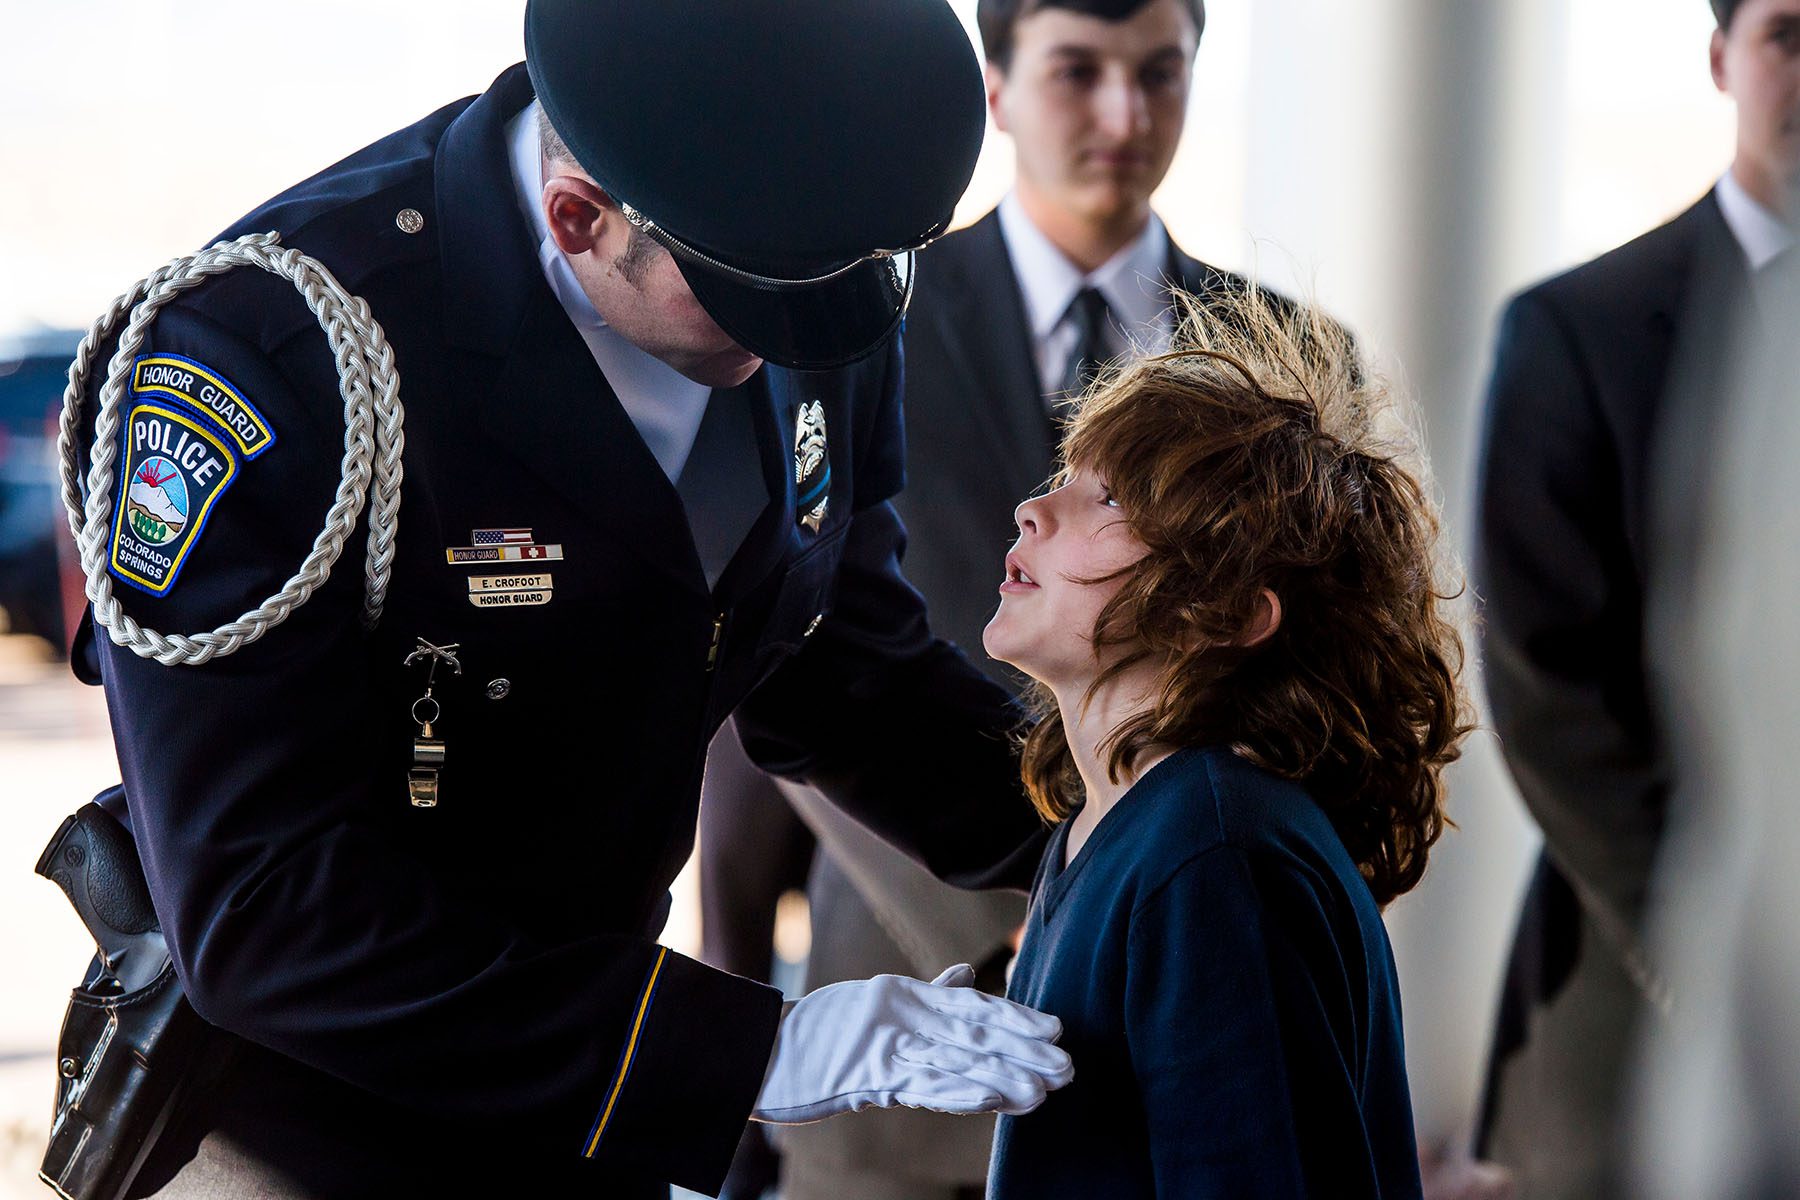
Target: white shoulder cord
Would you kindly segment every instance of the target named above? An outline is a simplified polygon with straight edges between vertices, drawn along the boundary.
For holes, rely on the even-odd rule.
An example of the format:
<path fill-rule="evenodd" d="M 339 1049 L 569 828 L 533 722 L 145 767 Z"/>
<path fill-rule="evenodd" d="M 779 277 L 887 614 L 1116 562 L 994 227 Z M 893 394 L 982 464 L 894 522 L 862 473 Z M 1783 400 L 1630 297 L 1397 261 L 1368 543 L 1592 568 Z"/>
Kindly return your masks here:
<path fill-rule="evenodd" d="M 363 509 L 374 475 L 367 547 L 364 622 L 370 629 L 379 621 L 390 579 L 402 479 L 403 417 L 392 350 L 364 300 L 348 294 L 323 265 L 294 249 L 280 250 L 278 233 L 248 235 L 169 262 L 118 298 L 87 332 L 70 367 L 60 423 L 62 498 L 79 552 L 95 621 L 116 644 L 166 665 L 198 665 L 240 649 L 283 621 L 327 580 Z M 228 624 L 198 635 L 164 634 L 141 626 L 118 604 L 107 569 L 112 490 L 117 474 L 119 416 L 127 377 L 157 311 L 181 293 L 214 276 L 248 264 L 292 280 L 328 337 L 338 370 L 345 425 L 341 480 L 324 526 L 298 571 L 274 595 Z M 81 499 L 76 441 L 85 391 L 97 350 L 128 313 L 129 321 L 112 358 L 99 397 L 85 511 Z"/>

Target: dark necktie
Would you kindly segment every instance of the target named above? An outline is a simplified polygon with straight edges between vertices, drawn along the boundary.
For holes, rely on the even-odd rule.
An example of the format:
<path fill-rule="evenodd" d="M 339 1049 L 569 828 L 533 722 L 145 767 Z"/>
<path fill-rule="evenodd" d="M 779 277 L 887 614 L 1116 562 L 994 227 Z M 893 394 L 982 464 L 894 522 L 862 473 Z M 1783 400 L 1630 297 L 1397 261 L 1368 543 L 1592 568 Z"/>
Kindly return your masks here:
<path fill-rule="evenodd" d="M 712 393 L 694 443 L 676 484 L 687 515 L 708 588 L 712 590 L 770 499 L 762 474 L 751 404 L 757 402 L 745 387 L 716 390 Z"/>
<path fill-rule="evenodd" d="M 1109 331 L 1111 313 L 1108 304 L 1098 289 L 1088 287 L 1082 289 L 1071 302 L 1067 318 L 1073 320 L 1079 333 L 1060 390 L 1055 399 L 1059 407 L 1079 395 L 1098 374 L 1102 365 L 1112 357 L 1112 343 Z"/>

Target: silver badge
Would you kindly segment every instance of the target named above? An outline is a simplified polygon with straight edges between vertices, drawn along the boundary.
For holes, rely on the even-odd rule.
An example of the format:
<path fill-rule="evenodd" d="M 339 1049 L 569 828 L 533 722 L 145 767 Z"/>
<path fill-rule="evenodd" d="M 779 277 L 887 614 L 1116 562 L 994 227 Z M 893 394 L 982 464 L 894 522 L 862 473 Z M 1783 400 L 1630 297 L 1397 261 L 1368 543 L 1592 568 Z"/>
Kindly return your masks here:
<path fill-rule="evenodd" d="M 797 413 L 795 455 L 796 508 L 799 523 L 813 533 L 817 533 L 827 513 L 831 477 L 823 403 L 816 400 L 801 405 Z"/>

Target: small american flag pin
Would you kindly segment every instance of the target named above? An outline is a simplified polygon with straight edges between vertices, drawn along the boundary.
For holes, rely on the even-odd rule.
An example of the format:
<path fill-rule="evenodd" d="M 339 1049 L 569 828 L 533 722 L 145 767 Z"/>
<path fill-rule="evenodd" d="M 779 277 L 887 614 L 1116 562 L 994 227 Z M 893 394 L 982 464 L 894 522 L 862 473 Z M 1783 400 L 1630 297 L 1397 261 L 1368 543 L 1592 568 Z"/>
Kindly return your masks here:
<path fill-rule="evenodd" d="M 532 530 L 528 528 L 508 528 L 504 529 L 477 529 L 472 531 L 471 539 L 472 545 L 498 545 L 527 544 L 533 541 Z"/>

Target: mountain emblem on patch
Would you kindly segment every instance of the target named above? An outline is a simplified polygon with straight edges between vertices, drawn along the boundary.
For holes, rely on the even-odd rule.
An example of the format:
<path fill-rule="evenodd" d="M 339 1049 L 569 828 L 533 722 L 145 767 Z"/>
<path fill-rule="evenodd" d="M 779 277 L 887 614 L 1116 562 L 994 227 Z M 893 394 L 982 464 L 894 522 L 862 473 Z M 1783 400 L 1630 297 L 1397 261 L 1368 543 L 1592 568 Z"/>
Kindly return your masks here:
<path fill-rule="evenodd" d="M 138 465 L 131 478 L 127 493 L 126 515 L 134 534 L 151 546 L 165 545 L 176 538 L 187 525 L 190 513 L 189 493 L 179 468 L 166 457 L 156 456 L 146 459 Z"/>

